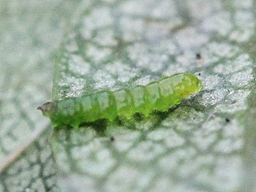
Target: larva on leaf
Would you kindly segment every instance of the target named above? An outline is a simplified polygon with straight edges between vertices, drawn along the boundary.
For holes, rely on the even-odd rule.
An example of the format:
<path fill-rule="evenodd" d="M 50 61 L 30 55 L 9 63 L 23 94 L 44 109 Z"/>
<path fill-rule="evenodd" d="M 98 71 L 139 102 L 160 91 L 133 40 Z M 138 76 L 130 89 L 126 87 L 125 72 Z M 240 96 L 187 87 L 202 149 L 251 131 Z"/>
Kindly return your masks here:
<path fill-rule="evenodd" d="M 132 118 L 135 113 L 140 113 L 147 117 L 153 110 L 162 111 L 166 111 L 171 107 L 179 103 L 184 98 L 186 98 L 202 89 L 202 83 L 195 75 L 187 73 L 177 73 L 161 79 L 157 81 L 154 81 L 145 86 L 136 86 L 130 89 L 122 89 L 115 91 L 104 91 L 82 97 L 72 98 L 67 98 L 59 101 L 47 102 L 37 108 L 42 111 L 43 115 L 50 118 L 54 127 L 71 125 L 72 127 L 77 128 L 83 123 L 93 122 L 102 119 L 106 119 L 112 122 L 118 115 L 128 119 Z"/>

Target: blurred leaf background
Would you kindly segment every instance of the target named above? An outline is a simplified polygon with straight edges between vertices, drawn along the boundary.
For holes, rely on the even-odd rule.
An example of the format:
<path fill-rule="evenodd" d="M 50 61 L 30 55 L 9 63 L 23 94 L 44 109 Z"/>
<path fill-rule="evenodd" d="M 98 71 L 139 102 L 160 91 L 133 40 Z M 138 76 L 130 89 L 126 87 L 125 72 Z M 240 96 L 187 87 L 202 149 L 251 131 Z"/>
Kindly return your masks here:
<path fill-rule="evenodd" d="M 207 1 L 203 0 L 167 1 L 146 0 L 64 1 L 35 1 L 0 0 L 0 53 L 1 57 L 0 88 L 0 191 L 181 191 L 255 191 L 256 165 L 255 148 L 256 144 L 255 123 L 256 108 L 255 87 L 255 2 L 251 0 L 241 1 L 229 0 Z M 103 90 L 115 90 L 125 87 L 132 87 L 136 85 L 143 85 L 176 72 L 190 72 L 195 74 L 202 80 L 204 87 L 202 91 L 166 112 L 153 114 L 148 118 L 138 117 L 130 121 L 123 119 L 119 122 L 102 124 L 85 126 L 78 130 L 60 130 L 52 132 L 49 120 L 42 116 L 35 108 L 47 100 L 56 100 L 68 97 L 77 97 Z M 199 52 L 203 58 L 195 58 Z M 104 128 L 104 134 L 98 132 Z"/>

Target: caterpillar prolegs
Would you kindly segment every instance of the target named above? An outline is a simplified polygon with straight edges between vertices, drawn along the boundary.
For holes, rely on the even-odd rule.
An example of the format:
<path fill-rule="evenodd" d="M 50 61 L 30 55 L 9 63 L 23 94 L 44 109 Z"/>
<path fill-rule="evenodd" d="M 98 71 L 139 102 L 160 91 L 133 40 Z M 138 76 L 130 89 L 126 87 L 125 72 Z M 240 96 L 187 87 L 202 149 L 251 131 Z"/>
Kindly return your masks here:
<path fill-rule="evenodd" d="M 128 119 L 132 118 L 135 113 L 140 113 L 147 116 L 154 110 L 161 111 L 165 111 L 177 104 L 184 98 L 188 97 L 192 94 L 200 91 L 202 87 L 202 83 L 195 75 L 187 73 L 178 73 L 167 77 L 165 77 L 157 81 L 154 81 L 145 86 L 136 86 L 130 89 L 122 89 L 115 91 L 104 91 L 82 97 L 72 98 L 68 98 L 58 101 L 48 102 L 37 108 L 45 115 L 50 118 L 54 127 L 65 125 L 70 125 L 75 128 L 78 128 L 81 123 L 93 122 L 99 119 L 105 119 L 112 121 L 118 116 L 122 116 Z"/>

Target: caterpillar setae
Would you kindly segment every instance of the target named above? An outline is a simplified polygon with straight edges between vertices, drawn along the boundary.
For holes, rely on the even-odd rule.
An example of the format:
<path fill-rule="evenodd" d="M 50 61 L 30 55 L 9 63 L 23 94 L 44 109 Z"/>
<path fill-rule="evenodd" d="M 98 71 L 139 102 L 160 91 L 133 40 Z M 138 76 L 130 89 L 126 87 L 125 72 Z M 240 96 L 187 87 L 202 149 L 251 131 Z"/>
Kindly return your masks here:
<path fill-rule="evenodd" d="M 140 113 L 147 116 L 154 110 L 161 111 L 165 111 L 177 104 L 184 98 L 188 97 L 192 94 L 198 92 L 202 87 L 202 83 L 195 75 L 187 73 L 179 73 L 166 77 L 165 77 L 157 81 L 154 81 L 145 86 L 139 85 L 129 89 L 122 89 L 114 91 L 104 91 L 82 97 L 68 98 L 59 101 L 47 102 L 37 108 L 46 116 L 50 118 L 54 127 L 69 125 L 77 129 L 81 123 L 93 122 L 99 119 L 105 119 L 112 121 L 118 116 L 122 116 L 128 119 L 132 118 L 135 113 Z"/>

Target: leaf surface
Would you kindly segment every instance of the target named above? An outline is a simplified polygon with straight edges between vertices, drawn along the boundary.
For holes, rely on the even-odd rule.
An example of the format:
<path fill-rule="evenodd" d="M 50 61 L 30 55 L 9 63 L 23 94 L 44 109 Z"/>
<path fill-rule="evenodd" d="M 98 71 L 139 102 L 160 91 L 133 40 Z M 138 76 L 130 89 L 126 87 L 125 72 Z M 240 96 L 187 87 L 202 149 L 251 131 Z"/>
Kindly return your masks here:
<path fill-rule="evenodd" d="M 56 165 L 53 159 L 52 152 L 49 141 L 49 137 L 52 132 L 49 120 L 43 117 L 36 108 L 46 100 L 51 98 L 52 75 L 54 60 L 56 49 L 59 45 L 62 35 L 65 19 L 70 18 L 71 9 L 75 4 L 62 3 L 57 0 L 44 2 L 35 0 L 35 1 L 0 0 L 0 55 L 1 59 L 0 68 L 0 169 L 0 191 L 8 192 L 41 191 L 57 191 Z M 61 26 L 61 19 L 63 23 Z"/>

